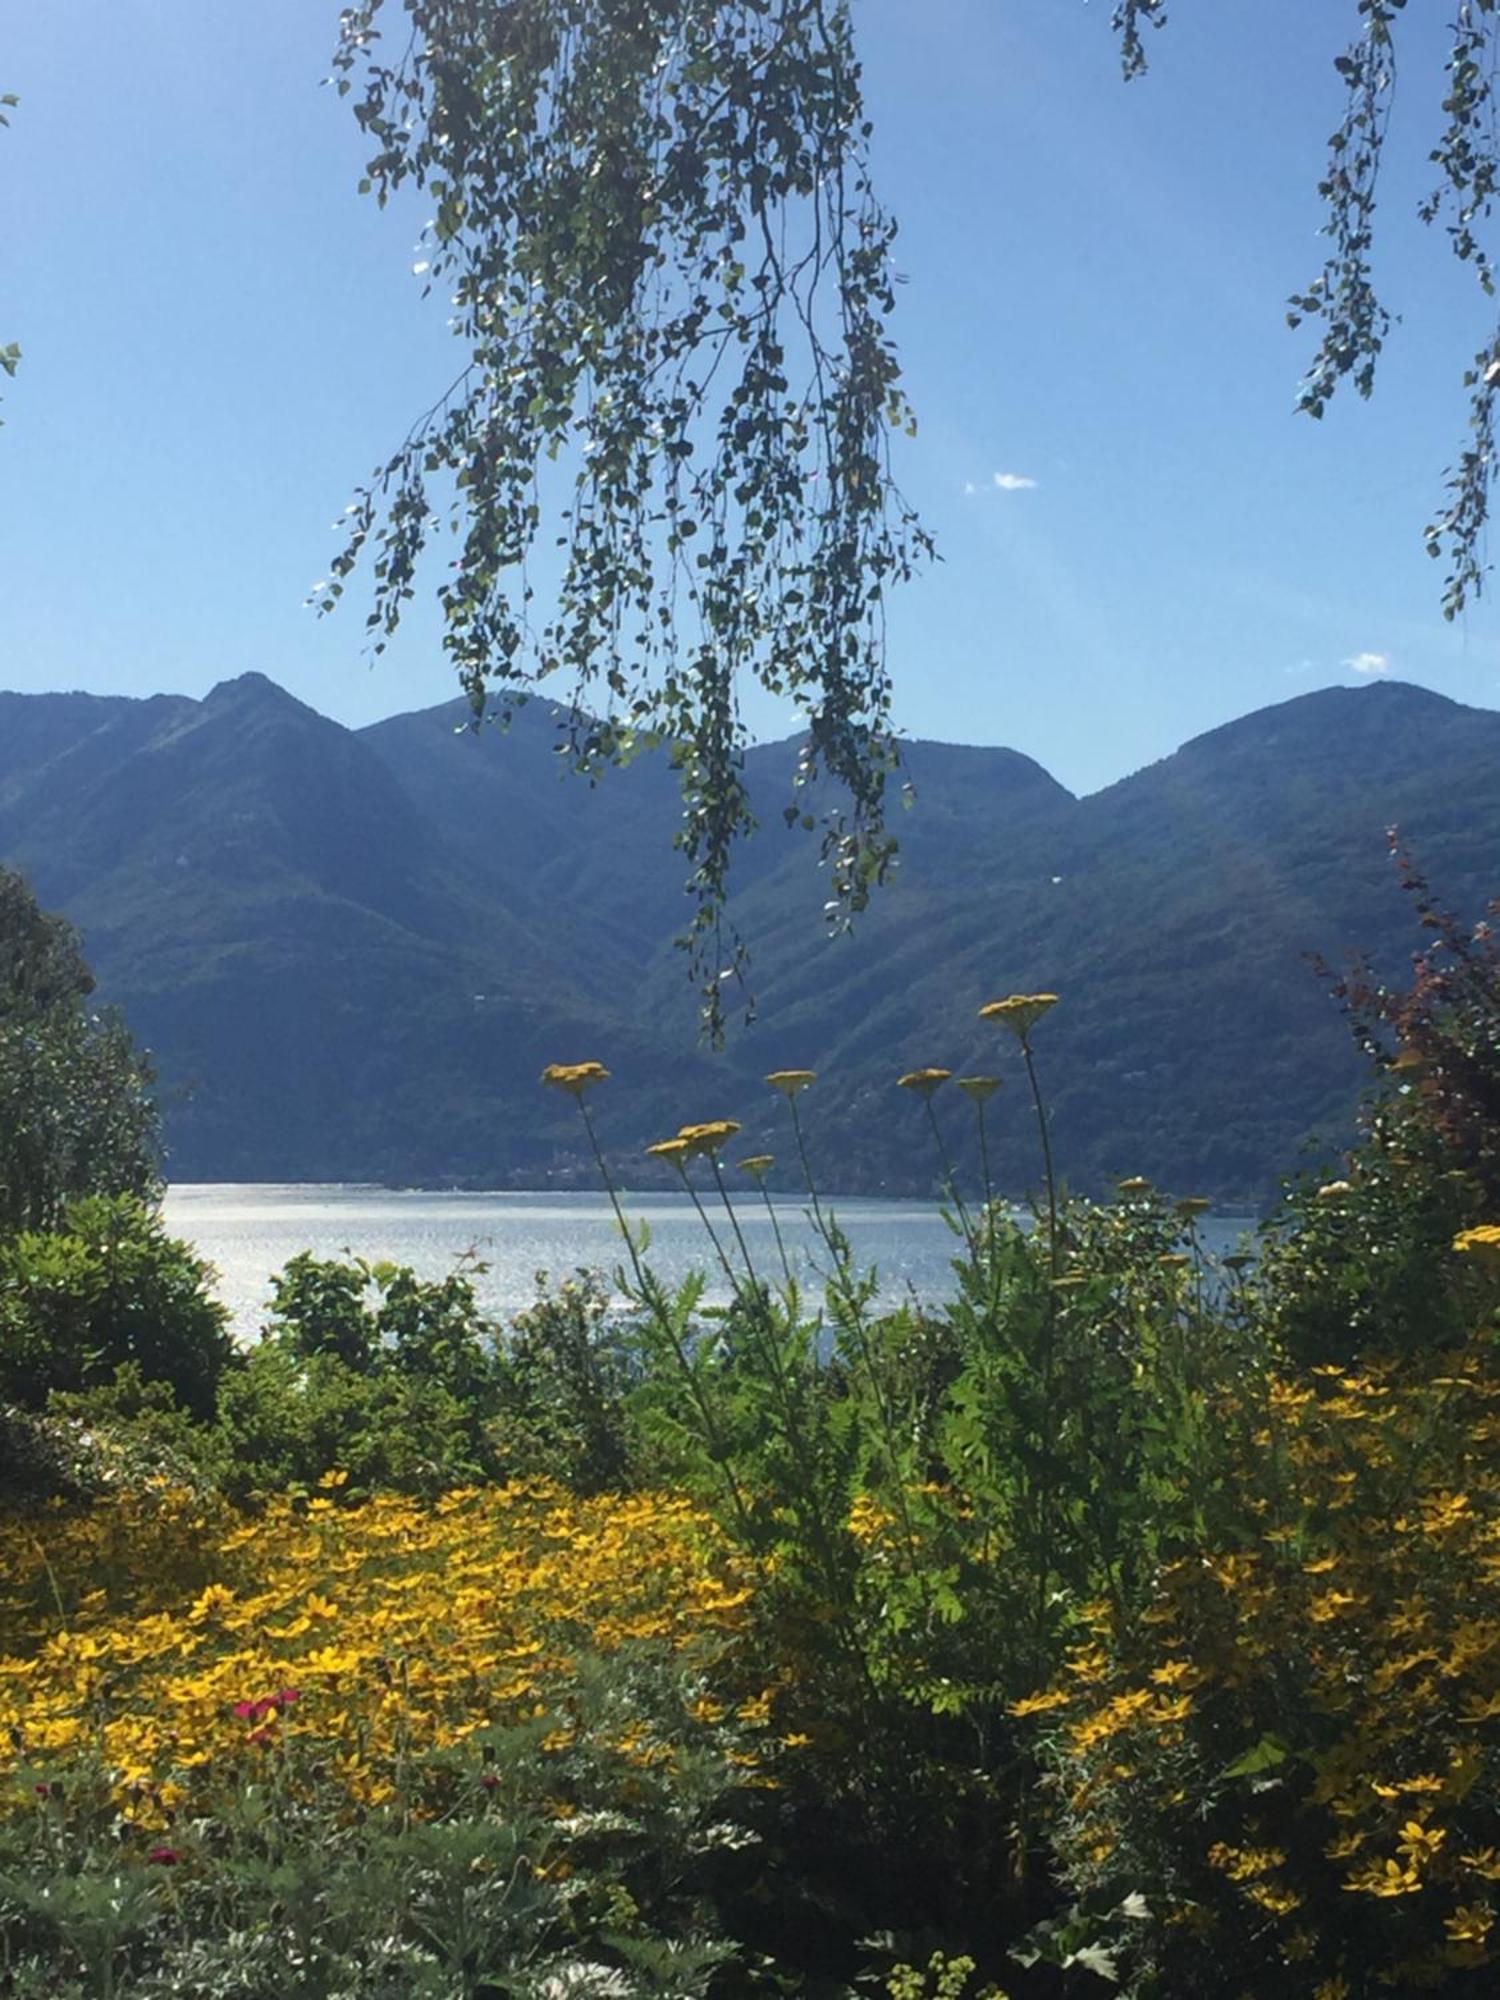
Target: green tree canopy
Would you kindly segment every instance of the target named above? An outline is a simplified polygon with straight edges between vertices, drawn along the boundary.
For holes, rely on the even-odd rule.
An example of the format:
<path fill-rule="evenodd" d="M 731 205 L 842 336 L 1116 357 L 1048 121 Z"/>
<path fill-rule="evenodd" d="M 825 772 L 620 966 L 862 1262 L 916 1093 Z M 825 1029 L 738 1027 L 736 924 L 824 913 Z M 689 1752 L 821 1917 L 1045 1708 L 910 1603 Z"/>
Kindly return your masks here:
<path fill-rule="evenodd" d="M 644 736 L 669 739 L 682 771 L 685 811 L 679 837 L 697 897 L 692 943 L 715 1027 L 738 949 L 723 934 L 723 895 L 733 841 L 749 827 L 737 693 L 751 679 L 799 704 L 808 730 L 786 817 L 821 828 L 833 920 L 847 920 L 885 873 L 894 845 L 883 823 L 887 777 L 895 766 L 884 643 L 886 597 L 932 550 L 891 476 L 889 436 L 912 425 L 890 332 L 894 223 L 873 190 L 850 0 L 401 0 L 359 0 L 342 11 L 334 74 L 372 146 L 363 187 L 380 201 L 419 190 L 431 209 L 418 269 L 451 300 L 461 368 L 354 500 L 348 539 L 317 599 L 331 610 L 362 557 L 374 570 L 369 628 L 379 648 L 399 624 L 433 534 L 451 528 L 453 555 L 438 591 L 450 653 L 478 714 L 495 692 L 502 706 L 556 676 L 574 708 L 573 757 L 589 773 L 630 756 Z M 1335 60 L 1347 97 L 1321 185 L 1329 249 L 1322 270 L 1289 300 L 1289 318 L 1321 336 L 1298 403 L 1316 418 L 1344 380 L 1368 396 L 1391 318 L 1372 280 L 1376 187 L 1394 88 L 1403 0 L 1348 0 L 1354 40 Z M 1491 262 L 1481 240 L 1500 174 L 1495 125 L 1496 0 L 1458 0 L 1424 215 L 1492 292 Z M 1442 607 L 1451 618 L 1482 590 L 1500 331 L 1466 369 L 1471 427 L 1425 541 L 1449 566 Z M 1113 16 L 1127 79 L 1147 69 L 1147 29 L 1165 24 L 1166 0 L 1119 0 Z"/>
<path fill-rule="evenodd" d="M 58 917 L 44 914 L 21 875 L 0 866 L 0 1235 L 56 1226 L 69 1199 L 88 1194 L 151 1196 L 158 1191 L 157 1124 L 149 1067 L 117 1017 L 90 1004 L 95 984 L 72 928 Z"/>
<path fill-rule="evenodd" d="M 889 431 L 910 424 L 890 337 L 892 225 L 870 188 L 858 71 L 847 10 L 829 0 L 408 0 L 409 31 L 386 53 L 382 0 L 364 0 L 344 12 L 335 70 L 373 147 L 364 185 L 382 202 L 411 182 L 434 208 L 421 269 L 450 296 L 465 365 L 355 500 L 350 537 L 319 600 L 330 609 L 361 554 L 373 553 L 375 643 L 396 629 L 431 534 L 446 519 L 459 538 L 440 596 L 451 656 L 478 709 L 491 689 L 517 696 L 559 674 L 580 713 L 571 748 L 588 771 L 627 757 L 645 735 L 669 738 L 681 765 L 685 810 L 679 838 L 698 898 L 693 937 L 715 1019 L 724 975 L 738 963 L 720 923 L 730 848 L 751 817 L 739 770 L 738 688 L 750 677 L 803 707 L 808 733 L 798 783 L 829 775 L 843 801 L 822 823 L 835 918 L 859 908 L 890 857 L 882 794 L 894 760 L 883 639 L 884 597 L 926 553 L 927 538 L 892 484 Z M 545 569 L 551 608 L 536 611 Z"/>

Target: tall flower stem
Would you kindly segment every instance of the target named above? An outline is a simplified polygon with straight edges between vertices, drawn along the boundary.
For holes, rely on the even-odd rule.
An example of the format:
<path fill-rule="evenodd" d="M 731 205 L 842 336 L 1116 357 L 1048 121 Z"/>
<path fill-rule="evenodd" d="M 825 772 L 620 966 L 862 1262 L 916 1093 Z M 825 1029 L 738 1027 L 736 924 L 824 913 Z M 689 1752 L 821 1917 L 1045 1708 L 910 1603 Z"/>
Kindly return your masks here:
<path fill-rule="evenodd" d="M 795 1093 L 788 1100 L 798 1152 L 812 1209 L 815 1228 L 832 1261 L 828 1290 L 841 1323 L 850 1315 L 858 1316 L 849 1271 L 849 1245 L 824 1212 L 808 1152 Z"/>
<path fill-rule="evenodd" d="M 804 1423 L 797 1383 L 782 1350 L 767 1289 L 756 1278 L 750 1252 L 716 1157 L 709 1155 L 713 1175 L 751 1281 L 748 1298 L 736 1292 L 756 1333 L 762 1358 L 780 1405 L 786 1436 L 798 1468 L 798 1490 L 791 1495 L 792 1506 L 803 1518 L 824 1572 L 824 1585 L 833 1603 L 843 1605 L 846 1619 L 848 1594 L 845 1566 L 838 1561 L 835 1532 L 825 1517 L 823 1484 L 817 1476 L 816 1458 Z M 846 1637 L 863 1662 L 863 1651 L 851 1627 Z"/>
<path fill-rule="evenodd" d="M 598 1169 L 630 1258 L 636 1282 L 636 1296 L 646 1303 L 668 1340 L 683 1379 L 696 1408 L 716 1466 L 725 1485 L 739 1528 L 748 1548 L 756 1547 L 751 1515 L 733 1468 L 722 1432 L 684 1342 L 660 1300 L 657 1287 L 644 1266 L 632 1230 L 625 1215 L 584 1095 L 579 1094 L 577 1101 Z"/>
<path fill-rule="evenodd" d="M 809 1158 L 795 1095 L 790 1095 L 788 1099 L 798 1151 L 819 1234 L 830 1249 L 830 1255 L 838 1256 L 829 1237 L 827 1226 L 822 1212 L 819 1194 Z"/>
<path fill-rule="evenodd" d="M 1051 1466 L 1055 1451 L 1054 1386 L 1059 1258 L 1057 1187 L 1046 1113 L 1028 1034 L 1021 1032 L 1020 1041 L 1036 1114 L 1043 1155 L 1048 1207 L 1048 1292 L 1044 1322 L 1041 1376 L 1041 1484 L 1038 1491 L 1038 1567 L 1035 1612 L 1035 1637 L 1039 1667 L 1043 1661 L 1047 1601 L 1053 1560 L 1054 1500 Z"/>
<path fill-rule="evenodd" d="M 720 1265 L 730 1285 L 732 1297 L 738 1302 L 741 1295 L 740 1281 L 706 1210 L 686 1171 L 685 1163 L 678 1161 L 679 1175 L 716 1254 Z"/>
<path fill-rule="evenodd" d="M 1058 1274 L 1057 1187 L 1046 1111 L 1040 1088 L 1033 1054 L 1028 1037 L 1022 1035 L 1021 1045 L 1036 1114 L 1043 1156 L 1048 1205 L 1050 1268 L 1051 1276 L 1055 1279 Z"/>
<path fill-rule="evenodd" d="M 880 1369 L 877 1365 L 859 1301 L 850 1280 L 848 1241 L 838 1234 L 824 1216 L 808 1154 L 795 1095 L 788 1098 L 799 1153 L 818 1231 L 834 1263 L 829 1288 L 839 1323 L 853 1338 L 876 1406 L 891 1485 L 901 1519 L 910 1564 L 930 1622 L 931 1598 L 911 1515 L 894 1422 Z"/>
<path fill-rule="evenodd" d="M 958 1184 L 953 1159 L 939 1124 L 931 1095 L 924 1092 L 923 1099 L 928 1120 L 937 1146 L 949 1196 L 956 1210 L 966 1245 L 972 1258 L 976 1253 L 977 1243 Z"/>
<path fill-rule="evenodd" d="M 759 1184 L 762 1197 L 772 1229 L 781 1265 L 789 1291 L 796 1285 L 779 1222 L 769 1190 L 762 1177 Z"/>
<path fill-rule="evenodd" d="M 759 1291 L 759 1283 L 750 1253 L 739 1219 L 732 1203 L 717 1157 L 709 1155 L 714 1178 L 722 1203 L 727 1215 L 753 1290 Z"/>

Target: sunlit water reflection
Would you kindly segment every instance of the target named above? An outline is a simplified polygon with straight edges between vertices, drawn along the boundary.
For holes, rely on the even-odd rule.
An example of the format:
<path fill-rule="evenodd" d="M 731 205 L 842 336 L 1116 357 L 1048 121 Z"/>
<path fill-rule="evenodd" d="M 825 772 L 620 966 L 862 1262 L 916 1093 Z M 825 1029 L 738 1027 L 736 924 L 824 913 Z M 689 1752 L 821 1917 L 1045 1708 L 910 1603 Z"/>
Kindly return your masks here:
<path fill-rule="evenodd" d="M 303 1249 L 326 1259 L 350 1255 L 408 1265 L 423 1279 L 443 1278 L 464 1258 L 484 1266 L 473 1273 L 477 1298 L 490 1315 L 506 1317 L 535 1298 L 539 1271 L 558 1278 L 582 1266 L 613 1272 L 625 1248 L 605 1198 L 588 1193 L 472 1193 L 397 1191 L 359 1185 L 180 1184 L 169 1189 L 165 1206 L 169 1228 L 192 1244 L 218 1270 L 217 1294 L 229 1309 L 237 1336 L 252 1337 L 264 1321 L 271 1276 Z M 931 1301 L 952 1293 L 956 1239 L 936 1206 L 914 1201 L 835 1197 L 831 1205 L 860 1265 L 878 1268 L 882 1301 L 893 1304 L 909 1294 Z M 712 1248 L 686 1196 L 654 1193 L 624 1198 L 631 1220 L 649 1224 L 651 1267 L 670 1284 L 698 1267 L 715 1276 Z M 801 1201 L 779 1196 L 774 1204 L 783 1239 L 799 1277 L 816 1282 L 828 1259 Z M 736 1208 L 752 1259 L 767 1278 L 779 1269 L 771 1222 L 759 1200 L 746 1200 Z M 1247 1225 L 1242 1218 L 1206 1218 L 1201 1230 L 1211 1251 L 1230 1249 Z M 721 1273 L 706 1295 L 710 1302 L 725 1297 L 728 1287 Z"/>

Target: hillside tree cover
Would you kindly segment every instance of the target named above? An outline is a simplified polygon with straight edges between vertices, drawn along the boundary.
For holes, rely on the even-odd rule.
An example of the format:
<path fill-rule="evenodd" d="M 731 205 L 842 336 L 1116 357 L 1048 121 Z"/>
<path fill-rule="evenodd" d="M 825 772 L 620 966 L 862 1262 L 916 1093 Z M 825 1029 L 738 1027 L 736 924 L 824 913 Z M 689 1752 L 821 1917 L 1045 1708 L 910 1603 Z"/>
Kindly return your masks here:
<path fill-rule="evenodd" d="M 891 333 L 894 221 L 873 187 L 854 8 L 837 0 L 508 0 L 360 0 L 342 11 L 333 71 L 372 147 L 362 187 L 383 204 L 403 189 L 423 192 L 433 211 L 418 269 L 451 300 L 463 365 L 354 499 L 348 538 L 317 600 L 331 610 L 363 557 L 374 575 L 368 626 L 378 650 L 399 625 L 431 538 L 446 526 L 457 546 L 438 591 L 449 651 L 477 714 L 567 672 L 576 764 L 593 775 L 659 735 L 677 745 L 685 807 L 679 838 L 696 896 L 692 943 L 714 1028 L 741 953 L 725 933 L 723 897 L 733 842 L 750 827 L 736 691 L 749 677 L 800 706 L 807 734 L 786 817 L 821 830 L 833 922 L 847 921 L 886 873 L 895 845 L 885 821 L 887 781 L 897 766 L 884 639 L 886 597 L 933 552 L 930 538 L 894 483 L 891 432 L 914 429 Z M 1406 0 L 1357 0 L 1352 43 L 1335 59 L 1347 96 L 1321 184 L 1328 255 L 1287 314 L 1319 335 L 1298 403 L 1316 418 L 1345 380 L 1368 397 L 1392 316 L 1373 283 L 1374 213 Z M 1494 121 L 1495 0 L 1458 5 L 1422 209 L 1491 295 L 1494 273 L 1483 240 L 1500 169 Z M 1425 541 L 1448 566 L 1442 609 L 1451 618 L 1482 591 L 1500 332 L 1467 367 L 1471 427 Z M 1127 79 L 1147 70 L 1147 30 L 1165 25 L 1166 0 L 1120 0 L 1113 17 Z M 805 811 L 817 775 L 833 780 L 834 809 Z"/>

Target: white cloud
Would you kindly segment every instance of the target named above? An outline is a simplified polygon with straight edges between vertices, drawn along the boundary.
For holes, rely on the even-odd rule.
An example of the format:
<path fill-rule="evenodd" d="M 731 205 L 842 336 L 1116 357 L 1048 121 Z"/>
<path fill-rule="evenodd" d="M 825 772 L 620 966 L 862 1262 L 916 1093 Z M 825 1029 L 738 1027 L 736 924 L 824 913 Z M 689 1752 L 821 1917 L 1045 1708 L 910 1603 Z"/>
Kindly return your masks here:
<path fill-rule="evenodd" d="M 1366 676 L 1380 675 L 1389 672 L 1392 663 L 1390 656 L 1385 653 L 1370 651 L 1363 651 L 1345 659 L 1342 663 L 1348 670 Z"/>
<path fill-rule="evenodd" d="M 1013 472 L 997 471 L 993 475 L 994 486 L 1000 490 L 1010 492 L 1035 489 L 1037 482 L 1033 478 Z"/>
<path fill-rule="evenodd" d="M 963 490 L 966 497 L 974 497 L 977 493 L 978 489 L 974 482 L 970 480 L 965 480 Z"/>

